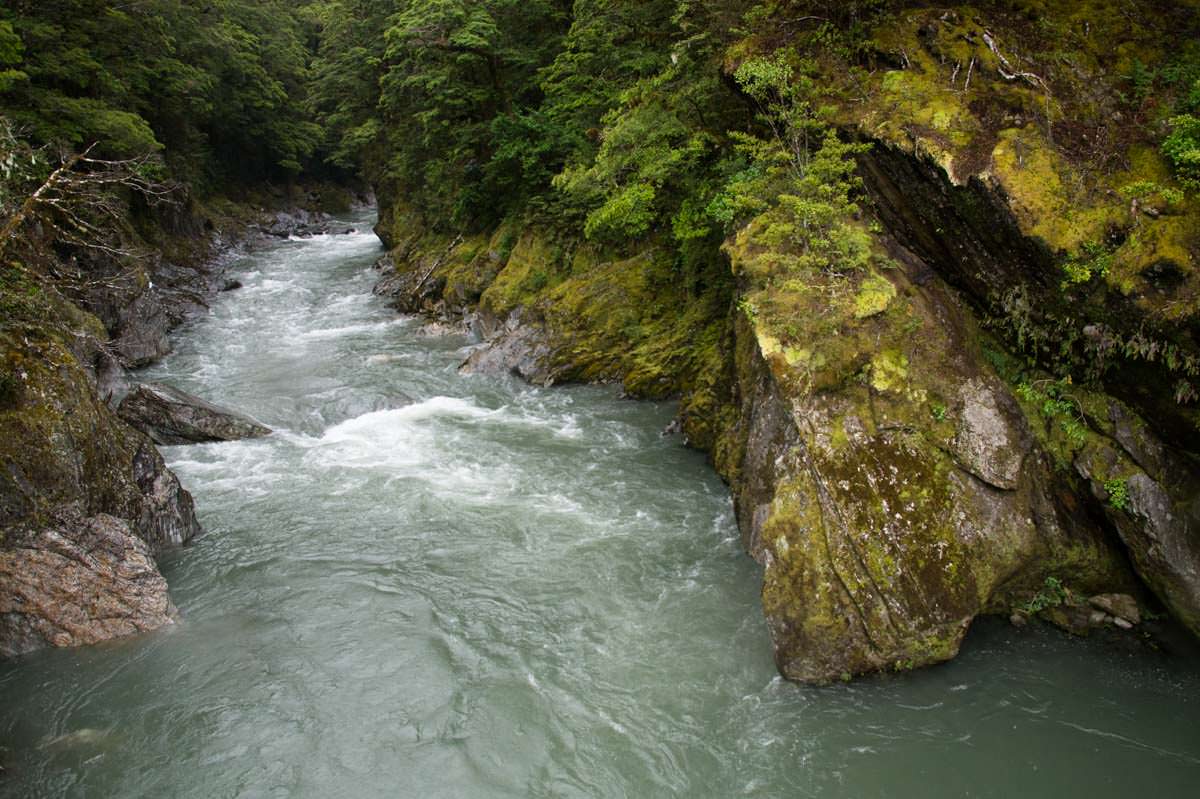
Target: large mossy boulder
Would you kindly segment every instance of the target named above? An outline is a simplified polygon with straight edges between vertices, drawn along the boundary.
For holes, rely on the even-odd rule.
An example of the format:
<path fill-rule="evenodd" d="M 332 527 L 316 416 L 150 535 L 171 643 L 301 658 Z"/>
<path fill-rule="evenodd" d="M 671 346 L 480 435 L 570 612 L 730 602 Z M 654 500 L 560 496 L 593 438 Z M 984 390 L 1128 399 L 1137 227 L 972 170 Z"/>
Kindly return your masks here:
<path fill-rule="evenodd" d="M 1129 588 L 1135 583 L 1115 542 L 1094 520 L 1083 486 L 1058 467 L 1011 391 L 984 357 L 981 334 L 955 294 L 913 255 L 897 248 L 893 268 L 881 275 L 813 276 L 807 285 L 792 279 L 786 304 L 777 289 L 750 293 L 736 331 L 741 421 L 730 433 L 742 448 L 728 472 L 734 489 L 739 520 L 747 550 L 764 565 L 763 603 L 781 671 L 791 679 L 817 683 L 885 669 L 918 667 L 954 657 L 972 620 L 981 613 L 1006 611 L 1052 576 L 1063 575 L 1082 594 Z M 730 249 L 735 266 L 757 246 L 752 225 Z M 883 278 L 895 291 L 880 291 Z"/>

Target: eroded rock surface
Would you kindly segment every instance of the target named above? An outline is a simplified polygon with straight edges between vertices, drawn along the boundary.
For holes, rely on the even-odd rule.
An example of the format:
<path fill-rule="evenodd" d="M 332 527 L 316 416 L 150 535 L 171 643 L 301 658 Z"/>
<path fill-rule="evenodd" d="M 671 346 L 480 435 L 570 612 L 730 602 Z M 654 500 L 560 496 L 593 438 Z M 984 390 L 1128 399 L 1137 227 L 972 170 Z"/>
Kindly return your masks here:
<path fill-rule="evenodd" d="M 152 630 L 172 622 L 175 611 L 168 594 L 167 584 L 154 563 L 152 548 L 136 534 L 127 521 L 104 514 L 84 518 L 76 512 L 67 512 L 36 532 L 17 532 L 6 548 L 0 550 L 0 656 L 15 656 L 46 646 L 78 646 Z"/>
<path fill-rule="evenodd" d="M 160 384 L 140 384 L 128 394 L 119 406 L 118 412 L 122 419 L 148 435 L 159 445 L 172 445 L 234 440 L 262 437 L 272 433 L 270 429 L 247 416 L 216 405 L 172 387 Z"/>

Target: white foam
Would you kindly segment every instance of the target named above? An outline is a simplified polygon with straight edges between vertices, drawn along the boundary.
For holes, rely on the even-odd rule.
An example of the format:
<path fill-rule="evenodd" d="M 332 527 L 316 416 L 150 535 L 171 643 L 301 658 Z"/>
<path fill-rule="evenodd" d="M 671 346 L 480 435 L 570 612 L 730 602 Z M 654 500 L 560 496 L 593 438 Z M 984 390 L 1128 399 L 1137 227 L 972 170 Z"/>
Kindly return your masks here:
<path fill-rule="evenodd" d="M 355 324 L 314 330 L 301 333 L 295 337 L 302 340 L 325 340 L 339 338 L 352 335 L 382 331 L 400 325 L 404 320 L 393 319 L 379 322 Z"/>

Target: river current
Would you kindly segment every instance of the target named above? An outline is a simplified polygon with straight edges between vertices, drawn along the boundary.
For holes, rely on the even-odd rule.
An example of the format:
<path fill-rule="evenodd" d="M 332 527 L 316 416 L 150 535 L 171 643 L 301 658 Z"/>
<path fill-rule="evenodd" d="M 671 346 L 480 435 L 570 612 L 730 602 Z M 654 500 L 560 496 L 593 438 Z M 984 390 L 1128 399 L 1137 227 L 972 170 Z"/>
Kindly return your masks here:
<path fill-rule="evenodd" d="M 211 312 L 176 332 L 176 351 L 141 379 L 162 381 L 255 416 L 277 432 L 257 441 L 165 448 L 164 455 L 195 498 L 207 535 L 162 563 L 181 619 L 164 631 L 87 649 L 42 652 L 0 667 L 0 795 L 28 797 L 1099 797 L 1192 797 L 1200 787 L 1200 671 L 1194 661 L 985 620 L 976 624 L 959 659 L 942 667 L 817 689 L 790 684 L 777 677 L 758 600 L 759 568 L 742 553 L 727 491 L 698 454 L 661 432 L 674 414 L 671 405 L 626 401 L 611 387 L 533 388 L 512 379 L 458 374 L 470 344 L 465 338 L 425 336 L 419 321 L 398 316 L 370 293 L 380 243 L 366 232 L 280 242 L 239 260 L 232 269 L 245 288 L 219 296 Z"/>

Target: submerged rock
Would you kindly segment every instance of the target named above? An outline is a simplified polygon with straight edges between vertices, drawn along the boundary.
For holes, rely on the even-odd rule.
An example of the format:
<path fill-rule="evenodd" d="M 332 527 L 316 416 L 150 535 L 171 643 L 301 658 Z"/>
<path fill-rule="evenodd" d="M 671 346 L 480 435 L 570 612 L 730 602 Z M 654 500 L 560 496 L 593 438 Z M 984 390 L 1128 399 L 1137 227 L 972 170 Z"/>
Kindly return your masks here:
<path fill-rule="evenodd" d="M 161 384 L 141 384 L 131 391 L 121 403 L 118 412 L 122 419 L 148 435 L 159 445 L 172 445 L 235 440 L 261 437 L 271 434 L 271 430 L 247 416 L 216 405 L 177 389 Z"/>
<path fill-rule="evenodd" d="M 135 534 L 128 521 L 104 514 L 86 518 L 69 512 L 39 531 L 13 535 L 17 545 L 0 550 L 0 656 L 16 656 L 48 645 L 60 647 L 78 646 L 152 630 L 172 622 L 175 611 L 168 594 L 166 581 L 156 568 L 150 546 Z"/>

